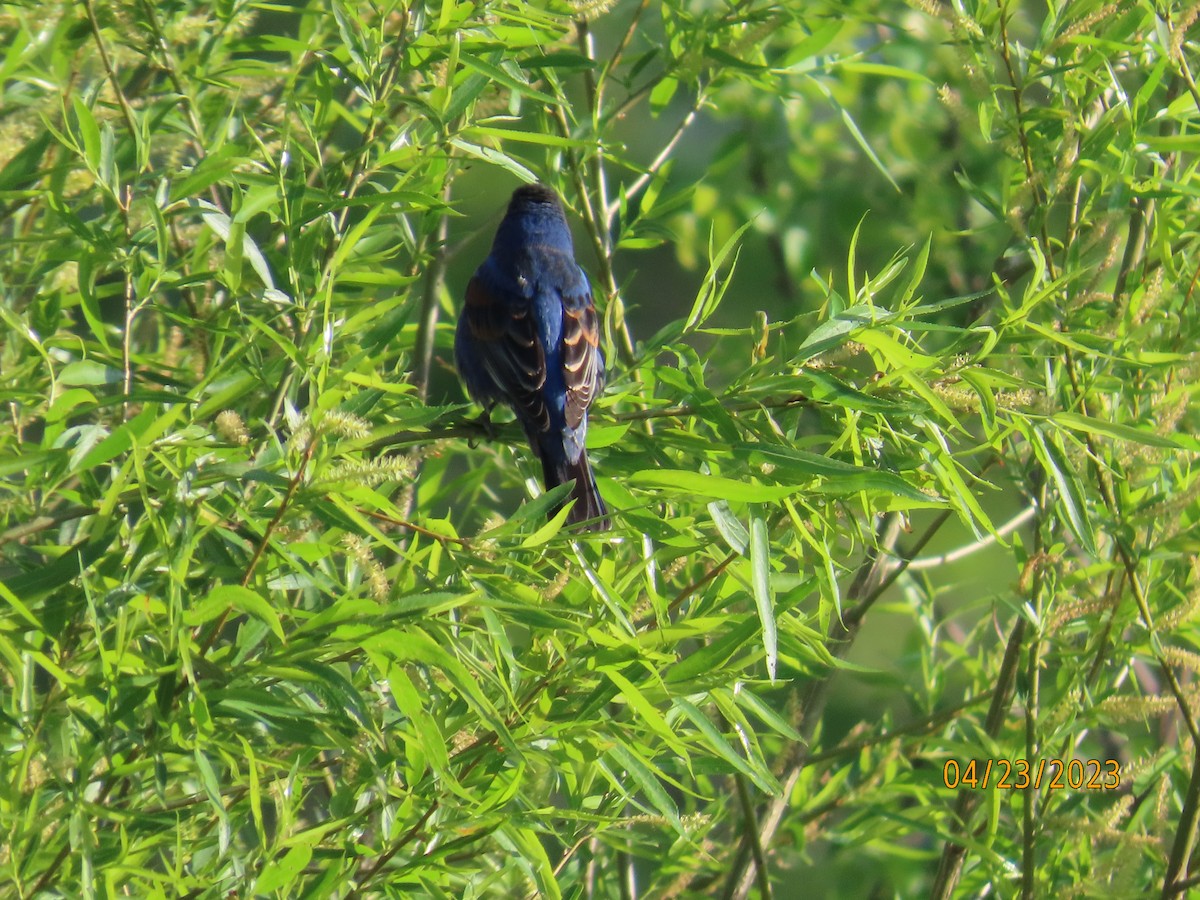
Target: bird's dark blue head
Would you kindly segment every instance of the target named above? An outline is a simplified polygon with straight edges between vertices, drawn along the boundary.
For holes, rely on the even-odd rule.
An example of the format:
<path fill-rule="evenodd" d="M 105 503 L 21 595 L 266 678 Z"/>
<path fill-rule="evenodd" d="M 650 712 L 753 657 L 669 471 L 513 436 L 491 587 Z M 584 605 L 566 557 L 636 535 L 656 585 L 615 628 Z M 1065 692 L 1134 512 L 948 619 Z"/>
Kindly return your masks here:
<path fill-rule="evenodd" d="M 497 231 L 492 249 L 493 255 L 511 253 L 532 245 L 540 245 L 560 251 L 572 256 L 574 252 L 573 243 L 561 202 L 555 191 L 543 184 L 538 183 L 521 186 L 514 191 L 505 216 Z"/>

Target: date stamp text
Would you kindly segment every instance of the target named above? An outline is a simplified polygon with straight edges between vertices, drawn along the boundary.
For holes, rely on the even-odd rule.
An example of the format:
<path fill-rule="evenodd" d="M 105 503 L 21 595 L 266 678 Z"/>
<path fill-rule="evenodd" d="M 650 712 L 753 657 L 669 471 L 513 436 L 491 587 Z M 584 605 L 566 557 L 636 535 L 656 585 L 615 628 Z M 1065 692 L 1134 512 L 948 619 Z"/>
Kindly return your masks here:
<path fill-rule="evenodd" d="M 946 788 L 953 789 L 966 788 L 985 791 L 990 788 L 1024 790 L 1031 788 L 1039 791 L 1044 784 L 1048 790 L 1114 790 L 1120 787 L 1120 763 L 1116 760 L 1045 759 L 1035 760 L 1013 759 L 973 759 L 962 761 L 951 758 L 943 765 L 943 781 Z"/>

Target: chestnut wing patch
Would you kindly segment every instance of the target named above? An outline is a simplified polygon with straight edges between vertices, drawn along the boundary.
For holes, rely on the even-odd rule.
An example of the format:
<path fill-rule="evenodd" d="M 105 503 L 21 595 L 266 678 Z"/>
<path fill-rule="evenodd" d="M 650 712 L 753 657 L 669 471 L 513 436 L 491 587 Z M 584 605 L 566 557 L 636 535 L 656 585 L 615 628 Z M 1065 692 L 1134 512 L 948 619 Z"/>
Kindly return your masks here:
<path fill-rule="evenodd" d="M 574 429 L 580 426 L 590 406 L 603 387 L 603 361 L 599 345 L 598 321 L 590 291 L 580 296 L 564 297 L 564 308 L 562 350 L 563 373 L 566 392 L 564 413 L 567 426 Z"/>

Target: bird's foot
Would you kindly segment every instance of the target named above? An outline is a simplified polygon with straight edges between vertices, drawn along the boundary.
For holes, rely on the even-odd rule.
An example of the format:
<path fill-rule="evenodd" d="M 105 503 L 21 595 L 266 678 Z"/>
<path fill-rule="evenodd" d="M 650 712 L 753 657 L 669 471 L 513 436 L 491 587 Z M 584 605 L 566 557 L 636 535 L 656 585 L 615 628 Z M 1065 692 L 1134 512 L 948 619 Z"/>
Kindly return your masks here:
<path fill-rule="evenodd" d="M 473 429 L 482 432 L 483 438 L 488 441 L 494 441 L 497 435 L 497 431 L 490 418 L 490 412 L 487 408 L 482 413 L 477 419 L 469 422 Z"/>

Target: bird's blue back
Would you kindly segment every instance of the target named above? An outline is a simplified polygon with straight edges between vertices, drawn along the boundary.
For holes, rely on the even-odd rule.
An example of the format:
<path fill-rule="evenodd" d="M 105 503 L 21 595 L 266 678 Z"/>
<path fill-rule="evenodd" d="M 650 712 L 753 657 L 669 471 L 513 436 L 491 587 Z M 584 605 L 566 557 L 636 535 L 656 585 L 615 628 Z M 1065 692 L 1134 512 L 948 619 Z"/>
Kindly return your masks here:
<path fill-rule="evenodd" d="M 504 347 L 475 342 L 491 381 L 486 395 L 510 403 L 528 433 L 543 449 L 554 455 L 565 453 L 566 459 L 577 460 L 585 441 L 586 418 L 573 428 L 567 423 L 565 412 L 567 390 L 562 357 L 564 309 L 577 310 L 592 302 L 589 279 L 574 260 L 570 235 L 564 224 L 545 217 L 525 215 L 518 219 L 506 218 L 496 236 L 491 252 L 474 274 L 490 301 L 504 307 L 506 317 L 523 310 L 530 310 L 545 361 L 544 381 L 538 390 L 550 418 L 550 428 L 543 432 L 507 394 L 504 376 L 496 378 L 494 365 L 488 366 L 488 355 L 504 351 Z"/>
<path fill-rule="evenodd" d="M 599 345 L 599 327 L 588 280 L 575 260 L 571 236 L 558 196 L 542 184 L 517 189 L 498 230 L 490 252 L 468 284 L 455 342 L 456 362 L 470 394 L 488 409 L 499 401 L 512 409 L 542 463 L 547 488 L 573 480 L 571 521 L 588 521 L 591 529 L 608 528 L 607 514 L 586 457 L 585 442 L 587 410 L 604 385 L 604 361 Z"/>

